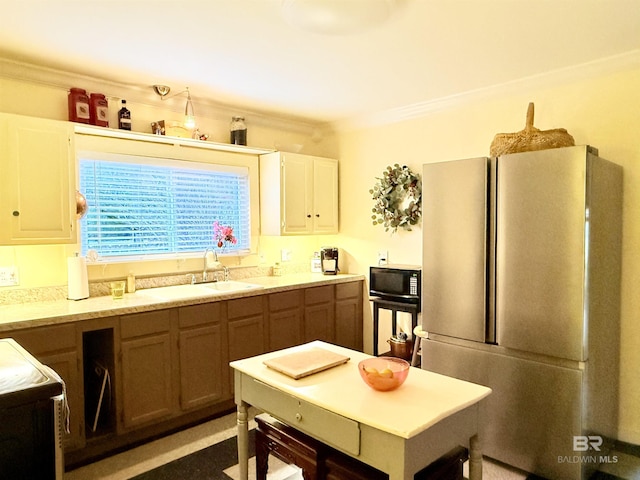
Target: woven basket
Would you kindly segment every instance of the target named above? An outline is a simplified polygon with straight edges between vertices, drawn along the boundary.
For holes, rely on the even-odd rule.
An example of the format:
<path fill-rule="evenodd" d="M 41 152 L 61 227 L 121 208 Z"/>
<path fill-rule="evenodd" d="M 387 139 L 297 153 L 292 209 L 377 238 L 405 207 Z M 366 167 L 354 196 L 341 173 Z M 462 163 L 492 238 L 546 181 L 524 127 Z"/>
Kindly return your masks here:
<path fill-rule="evenodd" d="M 534 114 L 534 104 L 529 102 L 527 113 L 525 129 L 515 133 L 502 133 L 496 134 L 490 148 L 490 155 L 496 157 L 504 154 L 548 149 L 571 146 L 575 145 L 573 137 L 563 128 L 541 131 L 533 126 Z"/>

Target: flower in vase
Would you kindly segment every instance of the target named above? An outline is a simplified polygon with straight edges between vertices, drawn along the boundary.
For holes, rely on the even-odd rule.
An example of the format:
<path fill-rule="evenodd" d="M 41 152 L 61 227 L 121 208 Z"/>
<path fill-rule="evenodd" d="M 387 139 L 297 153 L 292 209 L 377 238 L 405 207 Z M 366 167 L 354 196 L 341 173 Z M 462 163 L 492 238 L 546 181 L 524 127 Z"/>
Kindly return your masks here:
<path fill-rule="evenodd" d="M 214 242 L 219 248 L 224 249 L 229 244 L 237 244 L 237 238 L 233 234 L 233 226 L 225 226 L 221 225 L 217 220 L 213 224 L 213 238 Z"/>

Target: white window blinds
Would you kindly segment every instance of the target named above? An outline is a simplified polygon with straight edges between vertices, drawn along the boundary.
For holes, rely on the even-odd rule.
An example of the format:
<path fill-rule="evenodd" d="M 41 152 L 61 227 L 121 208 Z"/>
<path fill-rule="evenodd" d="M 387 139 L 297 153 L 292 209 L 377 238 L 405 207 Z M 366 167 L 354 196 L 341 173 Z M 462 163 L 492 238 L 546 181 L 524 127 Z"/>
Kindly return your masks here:
<path fill-rule="evenodd" d="M 82 254 L 94 249 L 102 257 L 131 256 L 201 252 L 208 247 L 215 247 L 219 253 L 244 253 L 250 251 L 250 218 L 249 175 L 248 168 L 154 159 L 153 164 L 134 156 L 139 161 L 110 161 L 79 158 L 81 190 L 87 199 L 89 209 L 82 221 L 81 232 Z M 216 220 L 223 226 L 231 226 L 238 243 L 219 248 L 213 242 L 213 224 Z"/>

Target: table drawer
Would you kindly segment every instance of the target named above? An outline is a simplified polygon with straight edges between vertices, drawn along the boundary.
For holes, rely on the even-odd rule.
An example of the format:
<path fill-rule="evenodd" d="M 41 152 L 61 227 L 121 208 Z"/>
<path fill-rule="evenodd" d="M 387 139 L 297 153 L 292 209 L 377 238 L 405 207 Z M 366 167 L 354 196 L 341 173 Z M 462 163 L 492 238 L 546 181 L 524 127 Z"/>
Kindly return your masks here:
<path fill-rule="evenodd" d="M 242 389 L 243 400 L 259 409 L 263 410 L 287 424 L 325 443 L 350 454 L 358 456 L 360 452 L 360 428 L 358 422 L 334 413 L 288 394 L 250 377 L 243 376 Z"/>

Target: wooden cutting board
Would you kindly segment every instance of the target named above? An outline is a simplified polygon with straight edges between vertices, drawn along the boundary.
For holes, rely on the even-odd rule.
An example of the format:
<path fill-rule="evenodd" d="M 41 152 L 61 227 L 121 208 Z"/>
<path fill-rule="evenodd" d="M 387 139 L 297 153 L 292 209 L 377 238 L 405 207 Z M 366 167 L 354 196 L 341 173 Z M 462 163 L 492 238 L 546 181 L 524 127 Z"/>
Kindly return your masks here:
<path fill-rule="evenodd" d="M 297 379 L 328 369 L 347 362 L 349 357 L 317 347 L 313 347 L 308 349 L 265 360 L 263 363 L 267 366 L 288 376 Z"/>

